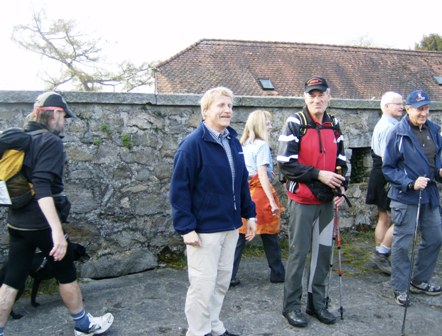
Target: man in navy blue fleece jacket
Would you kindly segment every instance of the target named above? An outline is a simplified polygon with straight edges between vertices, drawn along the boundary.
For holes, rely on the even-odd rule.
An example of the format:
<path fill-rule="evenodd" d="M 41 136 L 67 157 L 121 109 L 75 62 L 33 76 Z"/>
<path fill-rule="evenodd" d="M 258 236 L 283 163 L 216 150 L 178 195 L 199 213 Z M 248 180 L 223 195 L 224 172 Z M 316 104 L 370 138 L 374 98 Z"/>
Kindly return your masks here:
<path fill-rule="evenodd" d="M 198 128 L 186 137 L 180 144 L 175 156 L 170 192 L 170 198 L 173 214 L 173 224 L 176 231 L 182 235 L 187 251 L 188 272 L 190 285 L 186 297 L 185 311 L 189 327 L 186 336 L 222 335 L 226 336 L 234 334 L 227 331 L 219 317 L 225 295 L 229 287 L 233 264 L 234 254 L 238 237 L 238 228 L 242 226 L 241 217 L 246 218 L 248 227 L 246 239 L 253 239 L 256 229 L 255 206 L 250 196 L 248 184 L 248 176 L 241 145 L 237 138 L 237 133 L 229 126 L 232 118 L 233 93 L 227 88 L 219 87 L 208 90 L 201 99 L 201 111 L 203 119 Z"/>

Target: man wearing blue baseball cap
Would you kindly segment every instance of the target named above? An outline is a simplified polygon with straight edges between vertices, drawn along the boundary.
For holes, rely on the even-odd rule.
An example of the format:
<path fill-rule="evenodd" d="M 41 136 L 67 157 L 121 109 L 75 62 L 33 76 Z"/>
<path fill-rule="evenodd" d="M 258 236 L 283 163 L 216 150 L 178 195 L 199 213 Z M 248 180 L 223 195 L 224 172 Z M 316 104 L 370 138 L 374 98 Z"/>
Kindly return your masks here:
<path fill-rule="evenodd" d="M 408 94 L 405 105 L 407 114 L 391 132 L 388 138 L 383 164 L 383 173 L 392 186 L 389 193 L 392 220 L 394 224 L 394 237 L 391 255 L 391 263 L 392 269 L 391 282 L 396 303 L 403 306 L 409 306 L 409 293 L 421 293 L 429 295 L 438 295 L 442 293 L 441 287 L 430 283 L 437 261 L 442 242 L 442 228 L 439 207 L 439 192 L 435 181 L 442 182 L 442 164 L 441 160 L 442 146 L 442 139 L 440 135 L 440 127 L 428 119 L 431 101 L 426 92 L 418 89 Z M 417 229 L 420 229 L 422 236 L 414 266 L 411 263 L 409 255 L 411 242 L 416 236 Z"/>

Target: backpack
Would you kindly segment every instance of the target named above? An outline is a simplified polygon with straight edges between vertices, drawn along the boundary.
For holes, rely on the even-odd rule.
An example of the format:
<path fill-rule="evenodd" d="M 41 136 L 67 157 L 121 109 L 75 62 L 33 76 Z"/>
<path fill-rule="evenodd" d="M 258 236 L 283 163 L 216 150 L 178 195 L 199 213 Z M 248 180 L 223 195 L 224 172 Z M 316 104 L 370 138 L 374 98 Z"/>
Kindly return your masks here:
<path fill-rule="evenodd" d="M 299 143 L 301 143 L 301 139 L 304 134 L 306 133 L 308 128 L 315 128 L 317 127 L 308 124 L 307 121 L 306 117 L 303 111 L 300 111 L 295 113 L 301 121 L 299 139 Z M 329 114 L 329 118 L 330 117 L 332 121 L 332 125 L 330 126 L 320 126 L 320 128 L 325 129 L 333 129 L 336 133 L 339 129 L 337 125 L 337 121 L 334 115 Z"/>
<path fill-rule="evenodd" d="M 301 122 L 300 126 L 299 141 L 299 146 L 301 145 L 301 141 L 302 137 L 306 134 L 308 128 L 316 128 L 316 127 L 308 124 L 307 119 L 303 111 L 300 111 L 293 114 L 297 116 Z M 338 138 L 338 133 L 339 129 L 337 125 L 337 121 L 335 117 L 334 116 L 329 114 L 330 119 L 331 118 L 332 122 L 332 126 L 321 126 L 321 128 L 326 129 L 333 129 L 335 133 L 335 137 Z M 286 177 L 285 177 L 283 173 L 279 172 L 279 182 L 283 184 L 287 183 L 288 181 Z"/>
<path fill-rule="evenodd" d="M 315 196 L 322 202 L 327 202 L 332 200 L 334 196 L 343 196 L 347 203 L 349 207 L 353 207 L 349 200 L 347 196 L 342 194 L 339 189 L 333 189 L 325 185 L 318 180 L 314 180 L 309 183 L 305 183 Z M 306 134 L 308 128 L 332 129 L 334 131 L 336 139 L 340 136 L 340 130 L 335 116 L 329 114 L 329 116 L 332 121 L 332 126 L 319 126 L 308 125 L 306 117 L 303 111 L 298 111 L 300 112 L 295 113 L 301 121 L 299 137 L 299 146 L 301 145 L 301 141 L 302 137 Z M 287 183 L 286 188 L 291 191 L 287 179 L 280 171 L 279 176 L 279 181 L 282 183 Z"/>
<path fill-rule="evenodd" d="M 25 154 L 30 145 L 34 135 L 43 133 L 48 131 L 45 128 L 30 132 L 26 132 L 20 128 L 9 128 L 0 133 L 0 206 L 8 206 L 15 209 L 20 208 L 29 203 L 35 194 L 32 184 L 26 178 L 23 174 L 22 170 Z"/>

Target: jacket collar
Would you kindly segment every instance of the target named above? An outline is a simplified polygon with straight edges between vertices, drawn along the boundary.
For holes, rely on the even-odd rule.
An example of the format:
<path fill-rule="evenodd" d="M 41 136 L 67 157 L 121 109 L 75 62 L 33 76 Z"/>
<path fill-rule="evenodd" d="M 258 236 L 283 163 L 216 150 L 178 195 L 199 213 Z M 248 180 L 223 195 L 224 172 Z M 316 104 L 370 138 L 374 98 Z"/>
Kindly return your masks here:
<path fill-rule="evenodd" d="M 316 126 L 317 124 L 313 119 L 310 113 L 307 108 L 307 106 L 304 106 L 303 111 L 304 115 L 306 116 L 307 124 L 311 125 Z M 326 123 L 330 123 L 333 121 L 327 112 L 325 110 L 322 122 L 322 124 Z"/>
<path fill-rule="evenodd" d="M 412 132 L 412 126 L 409 120 L 409 119 L 408 115 L 405 115 L 401 120 L 398 125 L 398 132 L 396 132 L 400 135 L 409 135 L 410 132 Z M 434 127 L 435 124 L 432 123 L 427 120 L 424 125 L 424 126 L 428 128 L 430 132 L 435 132 L 433 131 L 439 132 Z"/>
<path fill-rule="evenodd" d="M 24 130 L 27 132 L 29 132 L 42 129 L 47 129 L 49 132 L 49 129 L 44 125 L 40 123 L 33 121 L 28 121 L 24 126 Z"/>
<path fill-rule="evenodd" d="M 202 119 L 198 127 L 199 132 L 203 133 L 202 134 L 203 139 L 206 141 L 210 141 L 215 142 L 214 138 L 213 137 L 207 127 L 204 124 Z M 227 129 L 229 133 L 229 137 L 227 138 L 235 138 L 237 137 L 237 133 L 234 129 L 229 126 Z"/>

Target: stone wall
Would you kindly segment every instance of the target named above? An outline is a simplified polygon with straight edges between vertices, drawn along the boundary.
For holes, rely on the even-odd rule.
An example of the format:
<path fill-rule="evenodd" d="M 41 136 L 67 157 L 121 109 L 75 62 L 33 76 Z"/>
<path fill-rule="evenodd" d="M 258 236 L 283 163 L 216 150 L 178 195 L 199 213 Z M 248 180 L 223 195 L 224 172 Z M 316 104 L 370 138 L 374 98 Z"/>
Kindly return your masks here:
<path fill-rule="evenodd" d="M 200 120 L 199 95 L 159 95 L 149 94 L 65 92 L 65 96 L 77 118 L 68 122 L 64 139 L 68 160 L 65 175 L 66 192 L 73 204 L 70 219 L 65 228 L 72 240 L 84 244 L 92 257 L 90 261 L 80 266 L 81 276 L 97 278 L 118 276 L 145 270 L 157 266 L 157 255 L 163 250 L 179 251 L 183 250 L 182 238 L 173 231 L 168 194 L 173 158 L 178 143 L 197 126 Z M 372 130 L 379 117 L 379 101 L 333 100 L 329 110 L 340 120 L 345 137 L 348 160 L 352 164 L 352 155 L 359 152 L 358 160 L 364 168 L 363 177 L 367 176 L 372 161 L 367 156 Z M 285 120 L 289 115 L 302 107 L 304 101 L 298 98 L 250 97 L 237 97 L 235 101 L 233 126 L 241 135 L 247 115 L 257 107 L 271 111 L 274 117 L 273 124 L 272 147 L 277 150 L 277 138 Z M 0 91 L 0 129 L 15 126 L 22 126 L 24 118 L 32 109 L 32 104 L 39 92 Z M 344 206 L 340 212 L 340 223 L 342 227 L 355 227 L 361 225 L 373 225 L 376 213 L 374 209 L 365 205 L 366 177 L 359 182 L 351 184 L 348 193 L 354 206 L 350 209 Z M 0 216 L 4 224 L 0 234 L 0 253 L 5 256 L 7 252 L 7 236 L 5 212 L 2 208 Z M 440 123 L 442 104 L 434 104 L 432 115 Z M 275 181 L 275 185 L 283 202 L 286 198 L 280 184 Z M 285 235 L 286 215 L 284 215 L 281 235 Z"/>

